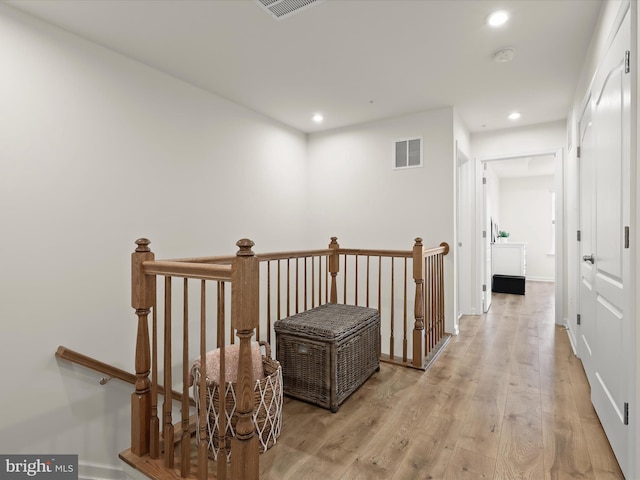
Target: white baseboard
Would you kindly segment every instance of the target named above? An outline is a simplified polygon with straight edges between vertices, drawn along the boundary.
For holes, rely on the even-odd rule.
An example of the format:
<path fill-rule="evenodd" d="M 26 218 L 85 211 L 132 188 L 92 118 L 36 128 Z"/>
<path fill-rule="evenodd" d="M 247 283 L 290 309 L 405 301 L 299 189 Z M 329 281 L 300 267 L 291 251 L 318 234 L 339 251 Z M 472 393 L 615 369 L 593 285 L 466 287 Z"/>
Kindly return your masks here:
<path fill-rule="evenodd" d="M 85 462 L 79 462 L 78 469 L 78 480 L 125 480 L 127 477 L 125 473 L 121 467 L 117 467 L 106 465 L 97 464 Z"/>
<path fill-rule="evenodd" d="M 526 281 L 543 282 L 550 282 L 555 283 L 555 278 L 553 277 L 546 277 L 530 276 L 526 275 Z"/>
<path fill-rule="evenodd" d="M 142 473 L 124 462 L 123 463 L 123 471 L 125 475 L 127 480 L 149 480 L 149 477 L 146 476 Z"/>
<path fill-rule="evenodd" d="M 577 346 L 575 342 L 574 332 L 568 327 L 569 323 L 568 324 L 568 319 L 565 318 L 565 322 L 567 335 L 573 352 L 576 357 L 579 358 L 581 357 L 578 355 Z"/>

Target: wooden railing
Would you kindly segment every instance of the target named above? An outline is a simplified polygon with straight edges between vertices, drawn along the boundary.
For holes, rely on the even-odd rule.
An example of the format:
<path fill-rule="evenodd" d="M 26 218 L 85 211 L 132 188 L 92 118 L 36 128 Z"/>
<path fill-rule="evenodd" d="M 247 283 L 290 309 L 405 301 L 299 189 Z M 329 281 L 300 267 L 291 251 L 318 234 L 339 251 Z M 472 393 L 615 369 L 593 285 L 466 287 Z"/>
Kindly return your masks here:
<path fill-rule="evenodd" d="M 444 340 L 444 276 L 443 257 L 448 253 L 448 245 L 426 250 L 419 237 L 410 251 L 342 249 L 333 237 L 327 249 L 254 255 L 250 239 L 239 240 L 237 255 L 157 261 L 146 239 L 139 239 L 132 257 L 132 305 L 138 318 L 135 364 L 135 390 L 132 396 L 131 449 L 120 455 L 122 459 L 153 478 L 209 478 L 247 480 L 258 479 L 258 445 L 251 418 L 254 408 L 250 345 L 251 338 L 273 341 L 273 323 L 277 320 L 328 302 L 370 306 L 381 311 L 381 360 L 422 369 Z M 225 384 L 224 346 L 239 341 L 239 357 L 236 409 L 238 421 L 232 441 L 230 472 L 225 461 L 216 461 L 215 472 L 209 469 L 206 433 L 206 410 L 201 408 L 198 419 L 191 415 L 189 402 L 190 366 L 194 357 L 205 358 L 207 350 L 221 348 L 220 383 Z M 181 418 L 177 423 L 173 420 L 172 389 L 175 383 L 181 386 Z M 201 362 L 199 381 L 199 405 L 206 405 L 206 362 Z M 196 461 L 192 461 L 194 427 L 198 437 Z M 220 436 L 224 435 L 226 417 L 221 414 Z M 218 443 L 225 459 L 225 439 L 221 437 Z M 219 411 L 225 411 L 224 396 L 220 395 Z M 174 382 L 175 363 L 182 377 Z M 160 371 L 165 391 L 158 391 Z M 190 319 L 194 308 L 197 312 L 195 322 Z M 164 400 L 160 411 L 159 394 Z"/>
<path fill-rule="evenodd" d="M 381 361 L 424 369 L 445 336 L 444 321 L 444 270 L 443 259 L 450 249 L 446 243 L 434 248 L 425 249 L 421 239 L 417 238 L 412 250 L 346 249 L 341 247 L 333 236 L 328 249 L 260 254 L 261 267 L 261 292 L 266 299 L 261 303 L 261 312 L 266 321 L 260 324 L 258 331 L 259 339 L 272 342 L 272 326 L 275 321 L 328 302 L 360 305 L 378 309 L 381 315 Z"/>

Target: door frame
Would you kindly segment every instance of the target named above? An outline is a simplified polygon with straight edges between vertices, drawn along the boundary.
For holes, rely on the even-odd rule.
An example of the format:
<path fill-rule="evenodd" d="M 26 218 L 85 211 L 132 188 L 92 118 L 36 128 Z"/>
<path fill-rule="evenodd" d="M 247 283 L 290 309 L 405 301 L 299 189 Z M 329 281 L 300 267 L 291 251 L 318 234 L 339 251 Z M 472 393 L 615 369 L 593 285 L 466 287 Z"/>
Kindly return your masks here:
<path fill-rule="evenodd" d="M 476 303 L 475 307 L 477 311 L 482 311 L 482 287 L 485 276 L 486 262 L 486 250 L 484 246 L 483 230 L 484 226 L 484 205 L 486 201 L 486 191 L 483 187 L 482 181 L 485 163 L 493 161 L 515 159 L 531 157 L 554 155 L 557 159 L 554 180 L 556 199 L 555 258 L 555 324 L 566 326 L 564 315 L 565 285 L 566 281 L 564 273 L 564 167 L 565 160 L 564 148 L 559 147 L 535 151 L 521 152 L 496 156 L 476 157 L 476 177 L 475 181 L 476 189 L 476 239 L 476 272 L 475 291 L 480 293 L 476 297 Z M 486 288 L 491 288 L 488 284 Z"/>

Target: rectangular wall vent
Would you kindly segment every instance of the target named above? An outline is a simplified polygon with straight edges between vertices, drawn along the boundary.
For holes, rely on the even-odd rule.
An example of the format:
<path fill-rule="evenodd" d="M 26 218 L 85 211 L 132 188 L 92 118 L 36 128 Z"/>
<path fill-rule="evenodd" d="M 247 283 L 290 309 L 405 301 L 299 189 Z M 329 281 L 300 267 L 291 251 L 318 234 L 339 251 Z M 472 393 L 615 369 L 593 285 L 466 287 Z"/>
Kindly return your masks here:
<path fill-rule="evenodd" d="M 423 159 L 422 138 L 414 138 L 410 139 L 405 139 L 396 141 L 394 147 L 394 168 L 397 169 L 421 167 L 423 166 Z"/>
<path fill-rule="evenodd" d="M 310 7 L 319 4 L 325 0 L 255 0 L 261 7 L 277 20 L 281 20 Z"/>

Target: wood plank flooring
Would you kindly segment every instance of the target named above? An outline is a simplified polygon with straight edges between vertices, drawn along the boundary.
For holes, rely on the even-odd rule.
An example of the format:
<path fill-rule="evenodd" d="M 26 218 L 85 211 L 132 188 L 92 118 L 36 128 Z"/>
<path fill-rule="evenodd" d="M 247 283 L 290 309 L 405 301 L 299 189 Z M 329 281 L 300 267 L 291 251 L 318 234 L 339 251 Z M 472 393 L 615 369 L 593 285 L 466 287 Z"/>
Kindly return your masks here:
<path fill-rule="evenodd" d="M 336 414 L 300 401 L 285 398 L 282 433 L 275 446 L 260 456 L 261 479 L 343 479 L 347 480 L 470 479 L 623 479 L 622 474 L 589 400 L 589 387 L 580 362 L 573 354 L 565 330 L 554 324 L 554 284 L 528 281 L 526 296 L 494 294 L 492 308 L 487 315 L 462 317 L 459 332 L 426 372 L 383 364 L 381 370 L 347 400 Z"/>

